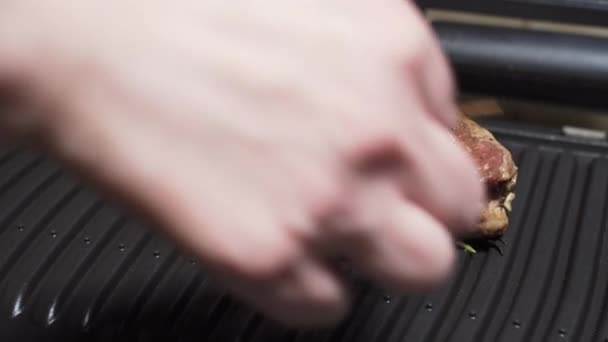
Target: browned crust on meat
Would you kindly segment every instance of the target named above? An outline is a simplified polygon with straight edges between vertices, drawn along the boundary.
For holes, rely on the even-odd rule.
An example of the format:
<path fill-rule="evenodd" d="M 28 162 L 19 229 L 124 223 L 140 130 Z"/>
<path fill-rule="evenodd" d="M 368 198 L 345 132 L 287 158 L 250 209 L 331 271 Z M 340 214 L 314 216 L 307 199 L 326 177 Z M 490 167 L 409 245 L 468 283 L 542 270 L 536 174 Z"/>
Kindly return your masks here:
<path fill-rule="evenodd" d="M 462 114 L 456 126 L 452 131 L 457 138 L 464 146 L 467 151 L 472 154 L 473 158 L 476 159 L 478 170 L 485 181 L 492 184 L 496 184 L 509 181 L 517 172 L 517 168 L 512 158 L 510 151 L 503 146 L 500 142 L 498 142 L 494 135 L 486 129 L 480 126 L 474 121 Z M 502 154 L 502 160 L 494 164 L 489 164 L 488 158 L 478 155 L 476 150 L 480 144 L 485 142 L 489 143 Z"/>
<path fill-rule="evenodd" d="M 511 204 L 515 197 L 515 189 L 518 169 L 513 160 L 510 151 L 499 142 L 492 133 L 467 117 L 462 113 L 458 123 L 453 132 L 456 137 L 471 155 L 475 161 L 482 180 L 487 186 L 489 201 L 480 214 L 480 218 L 478 224 L 475 237 L 490 238 L 496 238 L 502 235 L 507 230 L 509 223 L 509 214 L 511 210 Z M 496 149 L 489 155 L 483 155 L 484 151 L 480 148 L 480 144 L 488 144 L 487 148 Z"/>

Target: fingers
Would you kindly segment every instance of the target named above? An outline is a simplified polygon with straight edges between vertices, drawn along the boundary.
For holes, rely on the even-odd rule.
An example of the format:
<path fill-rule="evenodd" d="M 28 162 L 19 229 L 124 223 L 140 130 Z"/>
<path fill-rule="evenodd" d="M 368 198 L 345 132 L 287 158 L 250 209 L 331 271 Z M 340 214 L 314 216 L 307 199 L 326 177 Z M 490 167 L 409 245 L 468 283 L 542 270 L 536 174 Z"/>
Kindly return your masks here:
<path fill-rule="evenodd" d="M 426 114 L 422 105 L 409 104 L 409 112 L 403 114 L 402 122 L 395 121 L 391 128 L 379 133 L 374 133 L 367 139 L 360 139 L 359 145 L 353 145 L 355 165 L 358 177 L 376 177 L 381 176 L 398 181 L 398 186 L 407 198 L 428 212 L 452 232 L 458 235 L 467 234 L 475 229 L 485 199 L 482 182 L 472 158 L 443 125 L 432 119 Z"/>
<path fill-rule="evenodd" d="M 451 231 L 457 235 L 466 234 L 475 229 L 485 199 L 482 182 L 471 157 L 443 125 L 428 117 L 421 105 L 409 105 L 409 113 L 404 114 L 403 123 L 396 122 L 390 130 L 385 131 L 384 135 L 377 133 L 355 149 L 357 173 L 359 177 L 376 177 L 381 176 L 391 179 L 396 179 L 404 196 L 428 212 Z"/>
<path fill-rule="evenodd" d="M 458 235 L 467 233 L 475 229 L 484 200 L 483 186 L 472 159 L 464 149 L 454 140 L 449 131 L 434 121 L 426 119 L 420 122 L 417 130 L 412 131 L 410 135 L 403 137 L 404 152 L 409 160 L 407 169 L 402 170 L 403 185 L 406 196 L 419 206 L 427 211 L 454 233 Z"/>
<path fill-rule="evenodd" d="M 245 233 L 241 239 L 237 236 L 222 241 L 224 245 L 217 246 L 224 250 L 220 256 L 206 259 L 211 275 L 216 278 L 223 287 L 252 307 L 264 313 L 267 317 L 301 327 L 331 324 L 342 318 L 348 309 L 349 300 L 346 286 L 329 265 L 318 255 L 309 250 L 305 250 L 286 238 L 281 242 L 275 238 L 267 240 L 262 236 L 255 237 Z M 285 236 L 284 232 L 266 227 L 255 227 L 255 223 L 251 222 L 241 228 L 264 230 L 269 234 Z M 243 248 L 230 256 L 224 252 L 239 244 Z M 287 248 L 293 247 L 303 252 L 294 253 Z"/>
<path fill-rule="evenodd" d="M 330 268 L 319 260 L 314 259 L 314 256 L 307 255 L 285 269 L 266 276 L 252 275 L 242 276 L 238 272 L 229 276 L 223 273 L 223 284 L 235 294 L 262 311 L 270 318 L 300 327 L 326 325 L 333 324 L 344 316 L 349 307 L 349 298 L 345 287 Z"/>
<path fill-rule="evenodd" d="M 454 257 L 454 250 L 451 238 L 444 226 L 423 209 L 404 199 L 396 187 L 385 180 L 379 179 L 362 186 L 361 190 L 353 201 L 351 209 L 341 217 L 328 224 L 333 235 L 332 240 L 348 258 L 356 268 L 360 269 L 384 287 L 397 291 L 417 291 L 426 290 L 442 281 L 449 273 Z"/>
<path fill-rule="evenodd" d="M 325 261 L 322 255 L 316 254 L 306 242 L 296 239 L 289 226 L 281 224 L 274 212 L 262 205 L 257 205 L 254 197 L 242 201 L 234 200 L 234 207 L 239 209 L 238 216 L 224 208 L 214 211 L 222 214 L 205 213 L 200 217 L 196 217 L 194 210 L 182 212 L 181 219 L 189 215 L 191 219 L 180 232 L 182 240 L 201 258 L 210 274 L 229 292 L 268 317 L 291 325 L 304 326 L 314 326 L 330 324 L 342 318 L 348 307 L 348 292 L 344 284 L 334 271 Z"/>

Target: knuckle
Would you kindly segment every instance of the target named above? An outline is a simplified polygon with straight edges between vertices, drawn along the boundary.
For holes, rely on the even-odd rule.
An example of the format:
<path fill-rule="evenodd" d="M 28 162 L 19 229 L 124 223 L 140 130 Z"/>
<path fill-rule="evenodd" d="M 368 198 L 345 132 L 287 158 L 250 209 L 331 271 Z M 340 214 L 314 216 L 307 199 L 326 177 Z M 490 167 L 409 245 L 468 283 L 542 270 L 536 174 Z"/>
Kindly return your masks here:
<path fill-rule="evenodd" d="M 428 42 L 421 38 L 411 38 L 411 43 L 405 44 L 398 49 L 395 54 L 397 59 L 399 63 L 406 72 L 418 72 L 425 63 L 427 53 L 430 49 Z"/>
<path fill-rule="evenodd" d="M 336 184 L 334 185 L 321 185 L 315 193 L 315 195 L 311 197 L 310 209 L 312 214 L 311 216 L 316 220 L 320 220 L 322 221 L 326 218 L 339 211 L 343 206 L 345 202 L 347 187 Z M 340 182 L 338 179 L 336 183 Z"/>
<path fill-rule="evenodd" d="M 355 163 L 356 168 L 364 173 L 372 173 L 378 170 L 386 170 L 392 168 L 402 161 L 403 154 L 401 138 L 391 130 L 387 128 L 383 129 L 380 128 L 367 134 L 354 142 L 350 147 L 350 153 Z"/>
<path fill-rule="evenodd" d="M 431 36 L 424 26 L 418 25 L 412 25 L 407 31 L 394 37 L 389 43 L 392 45 L 390 48 L 397 60 L 408 70 L 415 70 L 425 63 L 428 58 L 429 54 L 434 52 L 432 34 Z"/>
<path fill-rule="evenodd" d="M 332 166 L 315 167 L 307 174 L 307 178 L 304 183 L 306 188 L 305 195 L 311 200 L 313 208 L 318 207 L 321 209 L 334 206 L 335 204 L 339 203 L 344 194 L 345 184 L 344 180 L 339 176 L 339 172 L 336 167 Z"/>

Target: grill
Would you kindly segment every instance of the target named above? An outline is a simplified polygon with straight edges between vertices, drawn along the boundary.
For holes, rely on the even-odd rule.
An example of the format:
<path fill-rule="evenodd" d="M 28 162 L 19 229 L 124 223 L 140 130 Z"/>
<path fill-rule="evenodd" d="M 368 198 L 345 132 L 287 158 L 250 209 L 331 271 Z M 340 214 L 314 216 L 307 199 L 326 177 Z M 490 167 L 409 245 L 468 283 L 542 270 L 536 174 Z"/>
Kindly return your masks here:
<path fill-rule="evenodd" d="M 608 238 L 606 216 L 608 209 L 608 142 L 567 137 L 558 130 L 496 120 L 480 120 L 512 153 L 520 169 L 510 227 L 499 247 L 480 248 L 476 254 L 460 253 L 455 270 L 445 285 L 424 296 L 396 296 L 378 290 L 359 278 L 352 278 L 357 294 L 352 313 L 333 329 L 306 331 L 289 329 L 264 317 L 213 286 L 193 259 L 179 251 L 174 244 L 120 208 L 106 201 L 51 159 L 34 151 L 13 146 L 0 146 L 0 341 L 237 341 L 241 342 L 368 341 L 413 341 L 420 342 L 475 341 L 608 341 Z M 470 89 L 489 80 L 480 76 L 474 79 L 462 44 L 485 33 L 503 35 L 505 31 L 485 31 L 464 26 L 441 24 L 436 27 L 465 87 Z M 492 91 L 515 95 L 516 83 L 533 76 L 524 57 L 520 77 L 503 79 L 503 86 Z M 597 94 L 587 98 L 572 96 L 579 103 L 601 105 Z M 536 86 L 572 87 L 552 82 L 550 78 L 537 78 Z M 480 66 L 499 71 L 505 64 L 493 64 L 492 59 L 481 59 Z M 566 68 L 576 77 L 584 76 L 585 68 Z M 542 93 L 526 92 L 543 99 Z M 600 83 L 608 80 L 599 78 L 591 81 Z"/>
<path fill-rule="evenodd" d="M 503 256 L 494 248 L 480 249 L 477 254 L 461 253 L 454 273 L 444 286 L 423 297 L 400 297 L 379 291 L 362 280 L 354 279 L 359 295 L 352 314 L 334 329 L 325 331 L 294 331 L 268 320 L 215 288 L 193 260 L 151 229 L 100 198 L 50 160 L 33 152 L 8 149 L 2 151 L 0 170 L 0 241 L 1 337 L 11 341 L 16 333 L 26 340 L 44 336 L 50 341 L 122 339 L 146 341 L 177 339 L 184 341 L 550 341 L 602 341 L 608 337 L 608 235 L 606 231 L 606 213 L 608 209 L 608 143 L 580 141 L 547 131 L 489 122 L 486 126 L 512 151 L 520 169 L 517 199 L 514 204 L 511 226 L 504 238 Z"/>

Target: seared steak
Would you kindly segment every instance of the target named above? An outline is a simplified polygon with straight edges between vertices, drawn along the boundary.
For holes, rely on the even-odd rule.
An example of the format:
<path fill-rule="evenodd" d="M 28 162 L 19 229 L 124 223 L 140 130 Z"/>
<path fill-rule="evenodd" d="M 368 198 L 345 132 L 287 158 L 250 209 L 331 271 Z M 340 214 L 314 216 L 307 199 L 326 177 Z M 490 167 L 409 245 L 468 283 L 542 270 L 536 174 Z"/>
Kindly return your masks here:
<path fill-rule="evenodd" d="M 515 196 L 515 187 L 518 169 L 513 160 L 510 152 L 486 129 L 467 117 L 463 113 L 460 117 L 458 124 L 453 128 L 452 133 L 459 142 L 463 144 L 475 161 L 481 180 L 485 185 L 487 190 L 488 202 L 481 212 L 476 237 L 487 238 L 497 238 L 505 232 L 509 223 L 508 215 L 511 210 L 511 203 Z"/>

